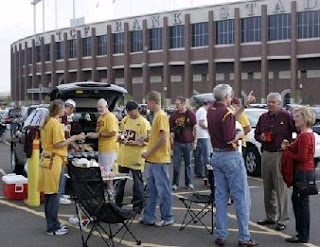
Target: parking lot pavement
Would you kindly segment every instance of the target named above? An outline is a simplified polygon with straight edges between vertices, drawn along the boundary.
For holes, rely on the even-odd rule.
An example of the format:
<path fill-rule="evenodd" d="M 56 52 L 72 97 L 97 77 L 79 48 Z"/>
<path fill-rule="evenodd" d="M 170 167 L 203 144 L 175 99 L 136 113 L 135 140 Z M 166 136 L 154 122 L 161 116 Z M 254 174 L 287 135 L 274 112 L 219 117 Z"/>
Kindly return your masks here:
<path fill-rule="evenodd" d="M 73 204 L 60 206 L 59 215 L 62 222 L 68 225 L 69 229 L 69 233 L 64 236 L 48 236 L 44 234 L 45 222 L 43 210 L 43 205 L 37 208 L 30 208 L 25 205 L 23 201 L 7 201 L 3 196 L 0 200 L 0 209 L 1 219 L 0 232 L 1 246 L 22 246 L 26 247 L 45 246 L 81 246 L 80 234 L 76 226 L 70 225 L 68 221 L 69 217 L 75 214 L 75 208 Z M 137 216 L 132 226 L 132 229 L 136 236 L 142 239 L 142 246 L 149 247 L 189 247 L 198 246 L 203 247 L 210 246 L 214 246 L 213 242 L 215 235 L 211 235 L 205 230 L 203 226 L 196 224 L 188 227 L 182 231 L 179 230 L 186 210 L 178 199 L 178 197 L 186 197 L 197 191 L 207 191 L 210 189 L 204 185 L 202 179 L 194 179 L 195 191 L 191 191 L 183 188 L 173 193 L 174 201 L 174 209 L 175 223 L 171 226 L 161 228 L 139 225 Z M 258 178 L 249 178 L 249 182 L 252 201 L 252 207 L 250 227 L 252 238 L 259 242 L 259 246 L 266 247 L 306 246 L 309 247 L 320 246 L 320 233 L 319 235 L 320 224 L 320 196 L 315 196 L 311 198 L 311 224 L 310 243 L 298 245 L 286 243 L 284 239 L 295 233 L 294 228 L 294 218 L 291 203 L 289 204 L 290 212 L 290 221 L 286 229 L 282 232 L 278 232 L 270 228 L 257 225 L 255 222 L 264 217 L 262 181 Z M 226 246 L 237 246 L 237 236 L 238 232 L 234 207 L 232 204 L 229 208 L 229 236 Z M 4 171 L 9 172 L 9 147 L 0 142 L 0 166 Z M 137 246 L 130 236 L 126 236 L 125 241 L 119 246 Z M 92 239 L 92 246 L 105 246 L 96 234 Z M 132 185 L 129 181 L 126 191 L 127 201 L 131 200 L 130 199 Z M 209 226 L 210 224 L 210 217 L 205 217 L 204 223 Z M 320 179 L 320 170 L 317 170 L 317 175 L 319 181 Z"/>

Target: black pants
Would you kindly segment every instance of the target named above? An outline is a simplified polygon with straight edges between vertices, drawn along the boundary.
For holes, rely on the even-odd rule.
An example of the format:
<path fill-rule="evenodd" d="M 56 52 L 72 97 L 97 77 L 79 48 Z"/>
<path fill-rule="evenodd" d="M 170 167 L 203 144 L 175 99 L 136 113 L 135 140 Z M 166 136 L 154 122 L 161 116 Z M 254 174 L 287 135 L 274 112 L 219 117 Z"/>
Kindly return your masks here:
<path fill-rule="evenodd" d="M 128 168 L 119 166 L 119 172 L 122 173 L 128 173 L 131 171 L 133 178 L 133 199 L 132 201 L 133 205 L 133 209 L 134 211 L 139 213 L 142 211 L 143 207 L 143 198 L 144 190 L 142 172 L 139 170 L 135 170 Z M 123 180 L 121 180 L 117 183 L 116 194 L 115 200 L 117 205 L 121 207 L 123 202 L 124 190 L 127 178 Z"/>
<path fill-rule="evenodd" d="M 300 197 L 298 188 L 294 184 L 293 188 L 292 199 L 293 208 L 296 221 L 296 225 L 297 237 L 302 240 L 304 241 L 308 241 L 309 239 L 310 223 L 310 215 L 309 196 L 304 197 Z M 300 182 L 305 181 L 303 182 L 312 181 L 314 178 L 314 172 L 312 171 L 308 172 L 296 171 L 295 174 L 295 182 L 298 181 Z"/>

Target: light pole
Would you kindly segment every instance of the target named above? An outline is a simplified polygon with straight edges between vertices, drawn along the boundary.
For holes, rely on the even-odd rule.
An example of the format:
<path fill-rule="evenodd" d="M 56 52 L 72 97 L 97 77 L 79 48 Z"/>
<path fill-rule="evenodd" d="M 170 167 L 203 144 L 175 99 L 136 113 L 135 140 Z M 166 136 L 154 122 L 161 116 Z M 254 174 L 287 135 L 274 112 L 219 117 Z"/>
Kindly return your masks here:
<path fill-rule="evenodd" d="M 34 23 L 34 33 L 36 33 L 36 5 L 42 0 L 31 0 L 31 4 L 33 5 L 34 19 L 33 17 L 34 21 L 33 19 Z"/>
<path fill-rule="evenodd" d="M 42 15 L 43 28 L 43 32 L 45 32 L 45 0 L 42 0 L 42 4 L 43 2 L 42 7 L 43 12 Z"/>
<path fill-rule="evenodd" d="M 75 6 L 75 0 L 73 0 L 73 18 L 74 20 L 76 15 Z"/>

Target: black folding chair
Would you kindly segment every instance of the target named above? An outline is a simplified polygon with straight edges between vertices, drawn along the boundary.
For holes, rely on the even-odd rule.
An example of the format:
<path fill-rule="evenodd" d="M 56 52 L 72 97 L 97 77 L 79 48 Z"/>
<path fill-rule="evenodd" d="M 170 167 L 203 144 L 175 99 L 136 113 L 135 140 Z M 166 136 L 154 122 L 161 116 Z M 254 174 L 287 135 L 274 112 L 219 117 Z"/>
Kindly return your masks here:
<path fill-rule="evenodd" d="M 70 165 L 69 168 L 69 172 L 72 182 L 77 214 L 79 218 L 79 226 L 80 228 L 83 247 L 88 247 L 88 241 L 96 230 L 107 246 L 115 247 L 114 238 L 120 235 L 119 246 L 127 232 L 132 236 L 138 245 L 141 245 L 141 240 L 138 240 L 129 228 L 133 221 L 136 214 L 134 211 L 119 208 L 115 203 L 109 202 L 106 201 L 104 193 L 104 183 L 101 176 L 101 172 L 99 167 L 83 168 Z M 81 224 L 81 216 L 79 216 L 79 208 L 90 220 L 92 229 L 86 237 Z M 111 241 L 110 245 L 102 234 L 106 234 Z M 116 227 L 112 227 L 112 225 L 116 225 Z"/>
<path fill-rule="evenodd" d="M 187 198 L 178 198 L 183 203 L 187 210 L 184 217 L 180 230 L 182 230 L 192 223 L 199 223 L 204 226 L 207 231 L 212 235 L 215 228 L 215 224 L 214 219 L 216 215 L 215 209 L 214 196 L 214 181 L 213 170 L 211 165 L 207 165 L 208 175 L 208 181 L 210 185 L 210 194 L 195 193 L 191 196 Z M 211 219 L 211 226 L 210 228 L 203 222 L 203 218 L 207 215 L 210 215 Z"/>

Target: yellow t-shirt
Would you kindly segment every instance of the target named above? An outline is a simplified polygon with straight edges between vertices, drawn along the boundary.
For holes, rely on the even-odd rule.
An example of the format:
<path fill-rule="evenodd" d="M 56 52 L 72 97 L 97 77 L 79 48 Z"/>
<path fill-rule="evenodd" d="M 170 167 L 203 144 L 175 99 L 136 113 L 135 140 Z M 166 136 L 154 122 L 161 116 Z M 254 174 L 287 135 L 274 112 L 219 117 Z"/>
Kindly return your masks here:
<path fill-rule="evenodd" d="M 114 114 L 111 112 L 99 117 L 97 121 L 97 130 L 96 130 L 99 134 L 103 132 L 103 133 L 108 132 L 116 132 L 118 133 L 114 136 L 110 137 L 99 137 L 98 144 L 98 151 L 101 152 L 118 152 L 119 148 L 119 144 L 117 140 L 118 136 L 119 127 L 119 123 L 118 120 Z"/>
<path fill-rule="evenodd" d="M 62 124 L 58 120 L 54 118 L 50 118 L 46 125 L 41 129 L 41 138 L 42 154 L 46 156 L 42 158 L 40 162 L 39 176 L 38 185 L 38 190 L 47 194 L 53 194 L 58 193 L 62 166 L 65 162 L 67 158 L 67 146 L 57 149 L 52 146 L 65 140 L 64 129 Z"/>
<path fill-rule="evenodd" d="M 161 164 L 166 163 L 170 163 L 171 161 L 171 152 L 170 135 L 170 131 L 169 120 L 166 114 L 163 110 L 159 110 L 155 115 L 152 124 L 151 129 L 148 146 L 148 149 L 153 147 L 157 143 L 160 138 L 160 131 L 164 131 L 166 135 L 166 142 L 154 152 L 150 154 L 146 161 L 148 162 L 155 163 L 159 163 Z"/>
<path fill-rule="evenodd" d="M 250 123 L 247 116 L 243 111 L 242 113 L 237 120 L 241 125 L 243 129 L 244 128 L 250 126 Z M 242 139 L 242 146 L 244 147 L 248 146 L 246 145 L 247 135 L 244 135 Z"/>
<path fill-rule="evenodd" d="M 144 117 L 140 116 L 136 119 L 133 119 L 127 116 L 121 121 L 120 130 L 124 136 L 124 140 L 131 141 L 137 141 L 141 137 L 147 138 L 150 131 L 150 125 L 148 121 Z M 132 146 L 121 144 L 118 157 L 117 162 L 121 167 L 126 167 L 135 170 L 139 170 L 143 171 L 144 169 L 145 160 L 141 156 L 142 153 L 146 151 L 146 146 Z"/>
<path fill-rule="evenodd" d="M 52 152 L 64 157 L 67 157 L 67 146 L 63 147 L 64 148 L 55 149 L 52 144 L 56 144 L 60 142 L 65 141 L 64 126 L 64 125 L 60 123 L 57 119 L 51 117 L 45 126 L 41 130 L 41 146 L 43 151 Z"/>

